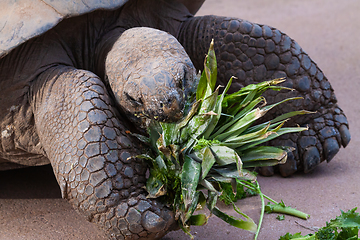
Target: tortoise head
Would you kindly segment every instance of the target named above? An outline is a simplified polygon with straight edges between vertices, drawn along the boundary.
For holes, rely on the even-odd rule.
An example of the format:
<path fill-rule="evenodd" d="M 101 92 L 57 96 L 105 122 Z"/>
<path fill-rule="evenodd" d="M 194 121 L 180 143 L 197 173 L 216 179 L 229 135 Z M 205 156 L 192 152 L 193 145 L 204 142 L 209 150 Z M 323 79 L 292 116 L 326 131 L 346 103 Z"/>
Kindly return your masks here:
<path fill-rule="evenodd" d="M 196 71 L 189 57 L 179 42 L 171 35 L 162 31 L 144 27 L 139 28 L 133 28 L 124 32 L 116 42 L 106 58 L 106 75 L 117 102 L 130 119 L 142 118 L 144 117 L 165 122 L 178 121 L 183 115 L 184 106 L 188 95 L 194 87 L 196 76 Z"/>

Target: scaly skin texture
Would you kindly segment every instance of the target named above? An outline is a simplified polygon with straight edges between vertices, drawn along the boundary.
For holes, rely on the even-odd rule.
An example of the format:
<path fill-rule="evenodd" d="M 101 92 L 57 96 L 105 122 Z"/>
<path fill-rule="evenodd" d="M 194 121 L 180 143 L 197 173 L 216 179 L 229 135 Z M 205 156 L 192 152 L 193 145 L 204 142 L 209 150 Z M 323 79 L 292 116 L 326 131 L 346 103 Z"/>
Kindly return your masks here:
<path fill-rule="evenodd" d="M 165 32 L 152 29 L 136 30 L 137 22 L 128 21 L 129 15 L 134 18 L 139 14 L 132 4 L 123 7 L 129 11 L 123 14 L 122 9 L 111 13 L 95 12 L 85 16 L 78 17 L 70 26 L 63 22 L 56 28 L 39 37 L 29 41 L 0 60 L 0 86 L 8 86 L 9 91 L 4 93 L 6 101 L 2 106 L 0 127 L 2 134 L 0 144 L 8 147 L 0 149 L 2 156 L 13 155 L 23 154 L 47 159 L 52 166 L 63 196 L 83 215 L 103 229 L 112 239 L 159 239 L 176 225 L 173 212 L 155 200 L 147 199 L 144 187 L 146 171 L 146 164 L 142 161 L 131 158 L 142 153 L 143 147 L 125 131 L 140 126 L 131 124 L 126 128 L 127 119 L 126 110 L 118 112 L 121 101 L 116 103 L 117 89 L 125 90 L 132 98 L 136 92 L 143 105 L 139 108 L 151 117 L 158 116 L 160 120 L 176 120 L 180 117 L 187 89 L 194 84 L 195 69 L 185 51 L 173 36 Z M 136 36 L 122 41 L 119 37 L 127 29 Z M 139 87 L 131 89 L 125 84 L 129 82 L 138 82 Z M 138 49 L 141 54 L 136 58 L 130 51 Z M 124 105 L 133 103 L 131 98 L 124 99 Z M 175 98 L 169 98 L 168 91 L 173 91 Z M 120 59 L 129 61 L 121 67 Z M 162 25 L 161 21 L 153 20 L 157 24 Z M 73 31 L 81 26 L 79 32 Z M 149 38 L 146 42 L 141 36 Z M 19 137 L 25 132 L 25 136 Z"/>
<path fill-rule="evenodd" d="M 37 132 L 44 151 L 52 166 L 63 196 L 90 221 L 96 223 L 108 233 L 112 239 L 158 239 L 167 233 L 175 224 L 174 213 L 155 200 L 147 199 L 144 188 L 145 182 L 146 166 L 144 162 L 133 157 L 142 154 L 139 150 L 139 143 L 135 141 L 126 132 L 129 128 L 124 112 L 118 113 L 103 81 L 92 72 L 61 65 L 50 68 L 42 73 L 32 87 L 32 104 Z M 133 113 L 134 109 L 125 93 L 138 93 L 136 106 L 150 117 L 156 113 L 146 111 L 156 111 L 160 120 L 176 120 L 182 116 L 174 114 L 182 111 L 185 94 L 183 90 L 193 84 L 195 77 L 195 69 L 185 51 L 172 35 L 158 30 L 147 28 L 133 28 L 124 32 L 111 49 L 106 59 L 106 75 L 117 102 L 127 112 Z M 178 97 L 174 99 L 171 94 L 167 95 L 166 90 L 173 91 Z M 133 43 L 139 51 L 133 55 L 130 53 L 134 50 Z M 136 39 L 129 44 L 129 38 L 133 38 L 135 34 Z M 137 85 L 137 88 L 129 89 L 131 85 Z M 158 104 L 164 105 L 158 111 Z M 143 60 L 149 61 L 148 66 Z"/>
<path fill-rule="evenodd" d="M 246 85 L 280 77 L 286 77 L 287 81 L 282 85 L 296 89 L 291 92 L 279 92 L 269 91 L 265 93 L 266 100 L 270 103 L 276 102 L 289 97 L 301 96 L 305 99 L 285 103 L 267 115 L 274 117 L 283 113 L 302 109 L 318 112 L 314 114 L 298 117 L 288 123 L 310 127 L 308 131 L 284 136 L 271 142 L 272 145 L 285 145 L 295 147 L 296 151 L 290 154 L 286 164 L 278 166 L 282 176 L 288 176 L 299 170 L 308 172 L 315 168 L 319 163 L 325 160 L 330 161 L 342 146 L 346 147 L 350 140 L 349 126 L 343 111 L 336 105 L 337 101 L 330 83 L 319 68 L 294 40 L 278 30 L 265 25 L 260 25 L 239 19 L 213 16 L 191 18 L 183 23 L 178 38 L 188 53 L 197 69 L 202 69 L 203 58 L 212 38 L 215 42 L 215 49 L 218 61 L 218 83 L 224 85 L 232 75 L 238 77 L 233 85 L 232 90 L 238 89 Z M 271 168 L 262 168 L 261 173 L 265 175 L 272 175 L 275 171 Z"/>
<path fill-rule="evenodd" d="M 68 199 L 72 205 L 90 221 L 96 223 L 108 233 L 111 238 L 118 239 L 155 239 L 164 236 L 174 222 L 174 217 L 172 212 L 160 204 L 145 197 L 144 187 L 146 167 L 142 161 L 129 157 L 138 155 L 140 152 L 134 147 L 139 145 L 126 133 L 128 128 L 124 125 L 125 121 L 115 109 L 103 82 L 93 73 L 64 66 L 50 69 L 42 74 L 33 88 L 33 98 L 35 121 L 39 136 L 46 154 L 50 161 L 64 198 Z"/>

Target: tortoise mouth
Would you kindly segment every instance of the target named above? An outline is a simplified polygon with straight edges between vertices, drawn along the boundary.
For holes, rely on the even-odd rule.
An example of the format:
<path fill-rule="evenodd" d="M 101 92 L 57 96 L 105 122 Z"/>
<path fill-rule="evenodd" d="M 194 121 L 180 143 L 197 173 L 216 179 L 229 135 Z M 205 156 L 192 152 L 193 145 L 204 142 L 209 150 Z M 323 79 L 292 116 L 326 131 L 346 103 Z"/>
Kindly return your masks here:
<path fill-rule="evenodd" d="M 185 105 L 184 101 L 183 90 L 177 90 L 173 89 L 160 97 L 161 98 L 154 98 L 148 101 L 149 104 L 144 107 L 146 107 L 144 111 L 145 114 L 148 118 L 163 122 L 175 122 L 179 120 L 183 117 L 184 105 Z"/>
<path fill-rule="evenodd" d="M 167 88 L 162 94 L 162 91 L 150 95 L 144 95 L 137 97 L 132 96 L 132 94 L 124 91 L 124 95 L 127 103 L 122 105 L 125 109 L 129 117 L 138 121 L 147 121 L 143 118 L 150 119 L 162 122 L 175 122 L 179 120 L 183 117 L 184 113 L 185 99 L 185 93 L 180 89 L 177 88 L 169 90 Z"/>

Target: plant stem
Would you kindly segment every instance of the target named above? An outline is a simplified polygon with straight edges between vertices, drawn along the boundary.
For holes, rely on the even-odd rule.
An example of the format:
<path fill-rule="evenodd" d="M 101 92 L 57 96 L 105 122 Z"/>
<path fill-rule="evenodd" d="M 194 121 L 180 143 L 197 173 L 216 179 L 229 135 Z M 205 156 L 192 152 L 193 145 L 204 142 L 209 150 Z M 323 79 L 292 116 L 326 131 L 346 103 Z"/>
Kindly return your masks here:
<path fill-rule="evenodd" d="M 259 219 L 258 228 L 254 238 L 254 240 L 257 240 L 257 238 L 259 234 L 261 227 L 264 215 L 265 209 L 265 205 L 264 196 L 261 191 L 258 182 L 256 182 L 257 184 L 257 189 L 259 193 L 261 201 L 262 206 L 261 209 L 261 214 Z"/>
<path fill-rule="evenodd" d="M 276 204 L 280 204 L 279 203 L 268 196 L 264 194 L 263 195 L 264 197 L 270 201 Z"/>
<path fill-rule="evenodd" d="M 254 184 L 252 184 L 244 180 L 237 181 L 239 184 L 249 189 L 258 193 L 260 193 L 259 191 Z M 257 184 L 257 181 L 256 182 Z"/>
<path fill-rule="evenodd" d="M 273 204 L 275 205 L 267 205 L 266 207 L 266 211 L 272 213 L 280 213 L 290 215 L 301 218 L 307 220 L 310 216 L 310 215 L 296 209 L 289 207 L 284 207 L 278 204 Z M 268 211 L 269 210 L 271 211 Z"/>

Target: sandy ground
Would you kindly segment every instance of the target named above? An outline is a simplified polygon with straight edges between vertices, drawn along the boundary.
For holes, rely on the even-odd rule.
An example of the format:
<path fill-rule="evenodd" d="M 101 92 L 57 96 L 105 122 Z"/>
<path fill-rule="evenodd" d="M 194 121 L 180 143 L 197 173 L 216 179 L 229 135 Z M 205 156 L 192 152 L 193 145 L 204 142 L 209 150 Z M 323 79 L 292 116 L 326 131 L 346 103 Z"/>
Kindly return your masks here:
<path fill-rule="evenodd" d="M 305 234 L 311 232 L 308 228 L 325 226 L 325 221 L 338 215 L 341 209 L 347 210 L 360 205 L 360 166 L 356 155 L 360 153 L 355 147 L 359 145 L 360 137 L 357 133 L 360 129 L 360 121 L 356 120 L 360 113 L 360 106 L 356 103 L 359 86 L 360 67 L 358 63 L 360 56 L 360 35 L 358 31 L 360 27 L 360 1 L 356 0 L 339 1 L 335 0 L 240 0 L 207 0 L 197 15 L 212 14 L 237 17 L 254 22 L 266 24 L 278 28 L 296 40 L 325 73 L 335 90 L 340 105 L 347 115 L 352 135 L 352 139 L 347 149 L 342 149 L 330 163 L 323 163 L 316 170 L 309 174 L 299 174 L 286 179 L 278 176 L 267 178 L 260 177 L 259 181 L 264 193 L 278 200 L 282 199 L 287 204 L 310 214 L 311 218 L 307 221 L 286 216 L 284 221 L 276 221 L 276 214 L 265 215 L 262 229 L 258 239 L 276 239 L 288 232 L 294 233 L 300 231 Z M 9 240 L 82 239 L 97 240 L 106 239 L 101 231 L 78 215 L 65 200 L 61 199 L 60 192 L 49 166 L 4 172 L 0 172 L 0 240 Z M 252 239 L 253 235 L 245 231 L 237 229 L 212 216 L 207 226 L 192 228 L 196 239 Z M 258 196 L 238 202 L 238 206 L 256 220 L 259 216 L 260 202 Z M 163 240 L 189 239 L 180 231 L 169 233 Z M 227 212 L 233 213 L 232 209 L 222 206 Z"/>

